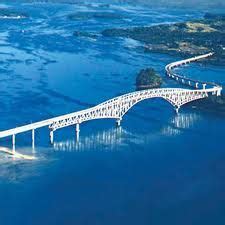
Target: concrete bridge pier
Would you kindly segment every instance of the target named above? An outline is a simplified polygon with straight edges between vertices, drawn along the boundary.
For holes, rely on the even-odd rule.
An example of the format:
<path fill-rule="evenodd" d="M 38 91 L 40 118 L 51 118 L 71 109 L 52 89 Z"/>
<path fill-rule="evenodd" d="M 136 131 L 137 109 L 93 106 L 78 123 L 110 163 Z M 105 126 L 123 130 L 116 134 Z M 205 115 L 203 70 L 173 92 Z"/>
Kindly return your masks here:
<path fill-rule="evenodd" d="M 176 106 L 175 109 L 176 114 L 180 113 L 179 112 L 180 106 Z"/>
<path fill-rule="evenodd" d="M 206 84 L 202 84 L 204 90 L 205 88 L 206 90 Z"/>
<path fill-rule="evenodd" d="M 78 142 L 79 141 L 80 131 L 80 124 L 78 122 L 76 125 L 76 141 Z"/>
<path fill-rule="evenodd" d="M 218 89 L 216 95 L 219 96 L 221 96 L 222 90 L 223 89 L 219 89 L 219 91 Z"/>
<path fill-rule="evenodd" d="M 119 127 L 121 126 L 121 120 L 123 119 L 120 118 L 116 120 L 116 126 Z"/>
<path fill-rule="evenodd" d="M 36 148 L 35 147 L 35 129 L 32 129 L 32 149 Z"/>
<path fill-rule="evenodd" d="M 50 133 L 50 143 L 53 144 L 54 142 L 54 132 L 51 128 Z"/>
<path fill-rule="evenodd" d="M 195 83 L 195 88 L 198 89 L 198 87 L 199 83 Z"/>
<path fill-rule="evenodd" d="M 14 133 L 12 136 L 12 145 L 13 155 L 15 152 L 15 146 L 16 142 L 15 135 Z"/>

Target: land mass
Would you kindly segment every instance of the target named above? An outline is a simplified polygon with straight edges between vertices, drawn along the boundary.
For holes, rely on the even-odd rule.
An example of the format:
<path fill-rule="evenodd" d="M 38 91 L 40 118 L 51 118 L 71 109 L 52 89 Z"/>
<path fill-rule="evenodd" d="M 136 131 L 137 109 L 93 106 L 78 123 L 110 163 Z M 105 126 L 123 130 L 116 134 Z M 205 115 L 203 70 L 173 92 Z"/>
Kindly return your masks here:
<path fill-rule="evenodd" d="M 207 13 L 204 18 L 187 22 L 178 23 L 170 24 L 165 24 L 147 27 L 138 27 L 121 29 L 119 28 L 107 29 L 102 32 L 103 36 L 114 37 L 120 37 L 131 38 L 135 40 L 140 41 L 143 45 L 146 52 L 152 52 L 167 53 L 176 55 L 180 55 L 183 57 L 190 57 L 207 53 L 212 51 L 216 53 L 215 54 L 210 61 L 217 64 L 225 65 L 225 14 L 215 14 Z"/>
<path fill-rule="evenodd" d="M 14 11 L 13 11 L 7 8 L 0 8 L 0 19 L 24 19 L 29 17 L 26 13 L 22 13 Z"/>
<path fill-rule="evenodd" d="M 120 14 L 116 13 L 106 12 L 75 12 L 77 13 L 73 13 L 69 15 L 68 14 L 68 18 L 71 20 L 83 20 L 98 19 L 109 20 L 114 19 L 118 19 L 116 20 L 124 18 L 124 16 Z"/>
<path fill-rule="evenodd" d="M 152 88 L 157 88 L 161 86 L 162 82 L 162 78 L 157 74 L 153 68 L 145 68 L 147 69 L 142 69 L 138 74 L 136 78 L 136 89 L 139 90 L 147 89 Z"/>

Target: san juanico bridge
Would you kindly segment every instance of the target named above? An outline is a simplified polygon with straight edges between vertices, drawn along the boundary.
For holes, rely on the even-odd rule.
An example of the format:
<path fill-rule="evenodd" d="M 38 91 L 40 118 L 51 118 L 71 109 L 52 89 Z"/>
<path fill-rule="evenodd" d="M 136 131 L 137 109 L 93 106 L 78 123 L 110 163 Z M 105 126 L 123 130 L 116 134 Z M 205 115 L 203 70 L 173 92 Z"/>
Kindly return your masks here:
<path fill-rule="evenodd" d="M 195 3 L 195 7 L 170 7 L 166 3 L 174 0 L 164 0 L 161 6 L 153 6 L 153 0 L 94 0 L 13 0 L 0 2 L 0 82 L 1 86 L 0 103 L 0 225 L 171 225 L 225 225 L 225 219 L 225 178 L 225 150 L 224 146 L 225 120 L 225 23 L 224 8 L 205 6 L 201 8 Z"/>
<path fill-rule="evenodd" d="M 205 82 L 185 77 L 174 72 L 174 69 L 181 66 L 213 56 L 214 53 L 209 53 L 204 55 L 198 56 L 184 60 L 179 61 L 168 64 L 165 68 L 167 76 L 184 85 L 189 87 L 189 89 L 179 88 L 165 88 L 149 89 L 130 93 L 120 96 L 114 98 L 104 102 L 94 107 L 84 110 L 64 115 L 18 127 L 0 132 L 0 138 L 12 137 L 12 150 L 4 149 L 0 150 L 15 157 L 29 159 L 34 159 L 34 157 L 20 154 L 16 152 L 16 135 L 26 132 L 31 132 L 32 148 L 35 148 L 35 130 L 44 127 L 49 127 L 50 144 L 54 144 L 54 131 L 70 126 L 75 126 L 76 136 L 76 140 L 79 141 L 80 129 L 80 125 L 85 122 L 92 120 L 103 119 L 115 119 L 117 126 L 120 126 L 123 116 L 134 106 L 138 103 L 144 100 L 154 98 L 161 98 L 167 101 L 173 106 L 176 113 L 178 113 L 181 106 L 193 101 L 206 98 L 210 95 L 221 96 L 222 87 L 212 82 Z"/>

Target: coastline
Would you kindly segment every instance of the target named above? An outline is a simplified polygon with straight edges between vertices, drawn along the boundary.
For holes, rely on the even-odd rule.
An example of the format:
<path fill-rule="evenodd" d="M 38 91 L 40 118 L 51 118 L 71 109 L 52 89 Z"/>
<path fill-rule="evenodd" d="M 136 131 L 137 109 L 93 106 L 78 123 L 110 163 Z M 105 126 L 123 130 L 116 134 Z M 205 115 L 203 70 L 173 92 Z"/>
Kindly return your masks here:
<path fill-rule="evenodd" d="M 150 26 L 142 26 L 126 28 L 118 28 L 106 29 L 102 31 L 102 35 L 106 37 L 113 37 L 130 38 L 138 41 L 143 44 L 143 51 L 147 53 L 151 52 L 167 54 L 188 58 L 192 57 L 196 55 L 203 55 L 209 52 L 214 52 L 215 54 L 207 63 L 221 66 L 225 66 L 225 34 L 224 30 L 225 24 L 225 15 L 206 13 L 203 19 L 197 19 L 184 22 L 179 22 L 172 24 L 165 24 Z"/>

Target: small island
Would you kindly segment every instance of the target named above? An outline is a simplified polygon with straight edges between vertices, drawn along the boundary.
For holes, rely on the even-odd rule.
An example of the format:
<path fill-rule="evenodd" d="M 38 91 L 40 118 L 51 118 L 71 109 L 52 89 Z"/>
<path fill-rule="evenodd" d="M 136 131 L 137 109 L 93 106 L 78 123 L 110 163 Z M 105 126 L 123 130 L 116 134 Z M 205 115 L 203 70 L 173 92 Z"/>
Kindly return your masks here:
<path fill-rule="evenodd" d="M 15 19 L 13 20 L 20 19 L 24 19 L 29 17 L 26 13 L 22 13 L 10 10 L 11 9 L 5 8 L 0 8 L 0 19 Z"/>
<path fill-rule="evenodd" d="M 145 68 L 147 69 L 142 69 L 138 74 L 136 80 L 136 89 L 139 90 L 154 88 L 156 88 L 160 87 L 162 83 L 162 79 L 160 75 L 157 74 L 153 68 Z"/>
<path fill-rule="evenodd" d="M 98 38 L 98 35 L 93 33 L 82 31 L 74 31 L 74 34 L 72 34 L 76 37 L 84 37 L 94 39 Z"/>
<path fill-rule="evenodd" d="M 122 19 L 125 17 L 121 14 L 109 12 L 75 12 L 77 13 L 73 13 L 69 15 L 68 14 L 68 18 L 71 20 L 82 20 L 99 19 L 105 20 L 118 19 L 116 20 Z"/>

